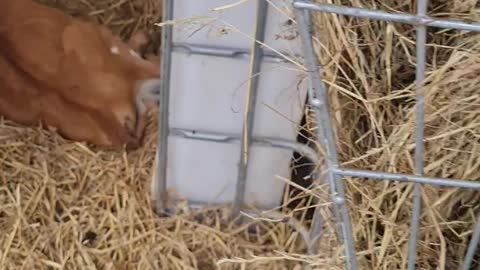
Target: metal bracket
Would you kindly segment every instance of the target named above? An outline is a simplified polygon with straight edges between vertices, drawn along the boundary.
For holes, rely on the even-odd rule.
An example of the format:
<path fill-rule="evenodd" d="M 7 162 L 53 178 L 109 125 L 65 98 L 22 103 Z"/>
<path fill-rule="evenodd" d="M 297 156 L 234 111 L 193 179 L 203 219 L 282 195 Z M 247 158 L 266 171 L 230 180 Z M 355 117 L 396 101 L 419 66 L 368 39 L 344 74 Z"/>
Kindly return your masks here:
<path fill-rule="evenodd" d="M 224 47 L 214 46 L 207 46 L 185 43 L 174 43 L 173 48 L 173 52 L 181 52 L 194 55 L 200 55 L 220 57 L 249 60 L 251 56 L 251 52 L 245 49 Z M 283 57 L 276 53 L 267 51 L 264 49 L 262 49 L 263 60 L 266 62 L 275 63 L 289 63 L 289 61 Z M 282 53 L 280 54 L 293 58 L 287 53 Z"/>

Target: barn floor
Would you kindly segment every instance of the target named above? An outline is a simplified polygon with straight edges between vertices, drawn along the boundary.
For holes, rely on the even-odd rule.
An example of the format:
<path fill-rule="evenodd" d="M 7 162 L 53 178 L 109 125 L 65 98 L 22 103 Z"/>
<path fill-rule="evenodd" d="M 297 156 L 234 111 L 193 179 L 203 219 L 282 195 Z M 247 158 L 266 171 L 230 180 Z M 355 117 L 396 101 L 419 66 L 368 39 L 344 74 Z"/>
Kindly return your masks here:
<path fill-rule="evenodd" d="M 155 122 L 152 117 L 147 134 L 145 147 L 133 152 L 107 152 L 90 148 L 85 144 L 73 142 L 63 139 L 54 132 L 38 128 L 27 128 L 2 120 L 0 127 L 0 229 L 4 232 L 0 238 L 0 264 L 2 269 L 238 269 L 242 265 L 248 269 L 292 269 L 301 265 L 294 261 L 288 262 L 282 259 L 304 251 L 304 245 L 285 223 L 256 222 L 265 230 L 257 235 L 247 234 L 247 228 L 232 226 L 228 221 L 228 211 L 224 209 L 207 209 L 192 213 L 180 204 L 177 216 L 159 218 L 153 212 L 149 199 L 149 188 L 155 149 Z"/>

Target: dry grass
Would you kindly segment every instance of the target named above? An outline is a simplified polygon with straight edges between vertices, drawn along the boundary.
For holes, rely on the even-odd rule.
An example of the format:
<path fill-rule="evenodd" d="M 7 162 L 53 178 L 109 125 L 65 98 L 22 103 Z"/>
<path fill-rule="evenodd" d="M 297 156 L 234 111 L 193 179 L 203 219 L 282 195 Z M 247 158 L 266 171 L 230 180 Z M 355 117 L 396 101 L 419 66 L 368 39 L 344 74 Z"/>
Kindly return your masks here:
<path fill-rule="evenodd" d="M 149 127 L 145 148 L 129 153 L 91 150 L 83 144 L 66 141 L 53 132 L 39 128 L 26 128 L 2 121 L 0 131 L 1 148 L 0 157 L 2 166 L 0 182 L 0 228 L 3 232 L 0 241 L 0 264 L 2 269 L 216 269 L 217 262 L 221 269 L 293 269 L 302 256 L 294 254 L 303 246 L 297 234 L 292 234 L 286 223 L 254 221 L 240 227 L 232 226 L 228 220 L 228 210 L 221 208 L 211 208 L 193 212 L 182 206 L 178 206 L 178 215 L 161 219 L 152 212 L 148 194 L 156 134 L 154 125 Z M 255 233 L 247 233 L 247 227 L 256 224 L 261 228 Z M 259 255 L 269 258 L 254 258 Z"/>
<path fill-rule="evenodd" d="M 408 173 L 413 173 L 413 134 L 414 112 L 413 88 L 415 72 L 415 32 L 413 27 L 362 19 L 355 19 L 338 16 L 317 14 L 315 20 L 319 36 L 325 38 L 316 43 L 324 68 L 325 81 L 330 85 L 332 112 L 339 142 L 338 146 L 341 160 L 345 166 L 357 168 Z M 425 174 L 432 176 L 479 180 L 480 153 L 477 149 L 480 142 L 480 98 L 478 94 L 480 63 L 478 36 L 457 31 L 430 29 L 428 36 L 426 93 L 426 143 Z M 350 211 L 353 220 L 357 249 L 366 253 L 358 258 L 365 269 L 401 269 L 405 264 L 411 205 L 411 185 L 356 180 L 349 181 L 348 190 Z M 453 189 L 425 187 L 423 191 L 424 206 L 418 244 L 418 269 L 456 269 L 463 256 L 476 215 L 480 214 L 480 197 L 478 192 Z M 431 1 L 429 8 L 430 14 L 441 17 L 449 16 L 464 19 L 477 19 L 478 14 L 473 5 L 459 6 L 460 1 Z M 415 12 L 415 3 L 402 1 L 351 1 L 350 5 L 392 11 Z M 456 13 L 447 13 L 450 5 L 456 6 Z M 347 1 L 330 1 L 339 4 Z"/>
<path fill-rule="evenodd" d="M 316 269 L 340 269 L 340 251 L 332 234 L 333 226 L 325 209 L 326 230 L 319 257 L 304 256 L 305 248 L 299 236 L 283 222 L 255 222 L 263 229 L 256 233 L 248 233 L 247 226 L 235 227 L 228 222 L 226 209 L 206 209 L 195 213 L 179 205 L 179 214 L 173 217 L 158 218 L 153 213 L 148 199 L 149 183 L 154 153 L 155 122 L 152 118 L 145 147 L 132 153 L 106 152 L 62 139 L 52 131 L 20 127 L 5 121 L 0 125 L 0 229 L 4 232 L 0 238 L 0 269 L 139 269 L 302 269 L 301 262 L 306 262 Z M 414 28 L 408 26 L 334 16 L 316 15 L 315 21 L 321 41 L 316 43 L 324 69 L 325 82 L 330 86 L 332 114 L 338 138 L 339 157 L 346 167 L 412 173 L 413 104 L 412 95 L 415 70 Z M 478 36 L 457 31 L 442 31 L 434 28 L 428 35 L 427 112 L 425 173 L 434 176 L 479 180 L 480 176 L 480 96 L 477 90 L 480 83 L 480 48 Z M 349 206 L 361 269 L 402 269 L 405 265 L 411 206 L 411 185 L 354 180 L 347 184 Z M 424 207 L 419 237 L 418 269 L 456 269 L 464 253 L 475 217 L 480 213 L 480 197 L 477 192 L 453 189 L 426 187 L 423 191 Z M 151 25 L 159 18 L 158 1 L 94 1 L 55 1 L 41 0 L 75 15 L 92 16 L 126 38 L 137 29 L 148 29 L 153 37 L 159 30 Z M 477 19 L 476 1 L 445 1 L 435 0 L 429 6 L 431 14 L 466 19 Z M 329 2 L 394 11 L 415 12 L 414 2 L 396 0 L 390 1 L 333 0 Z"/>

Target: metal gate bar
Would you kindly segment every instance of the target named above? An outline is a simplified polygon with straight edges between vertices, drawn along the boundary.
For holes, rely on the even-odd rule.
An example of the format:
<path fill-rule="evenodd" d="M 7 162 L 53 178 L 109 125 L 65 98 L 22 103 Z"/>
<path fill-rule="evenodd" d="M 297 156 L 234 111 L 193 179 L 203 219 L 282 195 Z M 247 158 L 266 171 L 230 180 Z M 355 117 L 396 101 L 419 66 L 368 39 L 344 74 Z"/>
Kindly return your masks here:
<path fill-rule="evenodd" d="M 464 261 L 462 266 L 462 270 L 469 270 L 471 266 L 475 253 L 476 250 L 480 241 L 480 216 L 479 216 L 471 239 L 467 250 L 467 254 L 465 256 Z"/>
<path fill-rule="evenodd" d="M 338 176 L 364 177 L 397 181 L 406 181 L 415 182 L 413 197 L 414 202 L 412 220 L 410 231 L 408 261 L 408 269 L 415 269 L 416 249 L 417 234 L 421 208 L 420 202 L 420 183 L 442 185 L 476 189 L 480 189 L 480 183 L 453 180 L 438 178 L 423 177 L 423 159 L 424 145 L 423 141 L 424 119 L 424 104 L 423 81 L 425 76 L 426 28 L 428 26 L 447 28 L 480 32 L 480 24 L 459 21 L 435 19 L 426 15 L 428 0 L 417 0 L 417 14 L 391 13 L 360 8 L 354 8 L 330 4 L 322 4 L 309 1 L 294 1 L 299 31 L 304 44 L 304 55 L 310 82 L 310 92 L 316 94 L 311 103 L 315 106 L 316 117 L 322 131 L 318 131 L 323 145 L 326 150 L 328 175 L 332 193 L 332 200 L 336 206 L 335 210 L 339 227 L 339 236 L 341 242 L 346 245 L 345 255 L 348 269 L 357 269 L 353 239 L 351 235 L 351 230 L 347 211 L 344 205 L 345 201 L 342 183 Z M 333 129 L 329 121 L 328 100 L 324 84 L 321 80 L 313 48 L 312 31 L 310 16 L 310 10 L 366 18 L 411 24 L 416 26 L 417 34 L 416 57 L 417 55 L 416 77 L 415 134 L 414 175 L 397 174 L 382 172 L 342 169 L 338 168 L 335 146 L 333 139 Z M 479 217 L 463 263 L 463 269 L 467 269 L 471 263 L 480 238 L 480 217 Z M 315 216 L 321 215 L 317 210 Z"/>
<path fill-rule="evenodd" d="M 169 101 L 171 69 L 172 34 L 173 27 L 170 23 L 163 27 L 161 35 L 161 62 L 160 87 L 159 91 L 160 96 L 159 103 L 158 128 L 158 140 L 157 145 L 158 149 L 157 154 L 158 155 L 157 180 L 158 187 L 157 193 L 160 198 L 156 198 L 155 209 L 157 214 L 164 212 L 166 206 L 167 198 L 166 194 L 167 184 L 166 180 L 167 174 L 168 141 L 169 129 Z M 171 21 L 173 18 L 173 0 L 162 0 L 162 20 L 167 21 Z"/>
<path fill-rule="evenodd" d="M 248 164 L 250 155 L 250 142 L 252 138 L 254 121 L 254 116 L 256 104 L 259 78 L 258 74 L 261 68 L 261 63 L 263 56 L 263 51 L 259 43 L 264 41 L 265 33 L 265 28 L 268 4 L 266 1 L 257 1 L 257 5 L 255 27 L 255 34 L 252 46 L 251 53 L 249 76 L 247 90 L 247 98 L 245 106 L 241 144 L 237 178 L 236 185 L 235 196 L 232 209 L 232 218 L 238 215 L 244 203 L 247 175 Z"/>
<path fill-rule="evenodd" d="M 309 90 L 308 94 L 318 125 L 316 132 L 319 139 L 326 153 L 327 179 L 329 183 L 331 195 L 334 207 L 334 211 L 337 221 L 339 238 L 340 242 L 346 246 L 345 251 L 347 264 L 350 269 L 357 269 L 356 265 L 354 244 L 349 216 L 345 203 L 345 195 L 342 178 L 331 169 L 338 167 L 337 153 L 335 144 L 333 131 L 331 128 L 330 117 L 328 105 L 328 99 L 325 86 L 322 80 L 320 80 L 320 71 L 315 56 L 311 37 L 312 31 L 310 13 L 306 10 L 295 9 L 295 13 L 302 42 L 309 81 Z M 312 232 L 319 232 L 323 223 L 315 222 L 317 227 L 312 229 Z M 314 219 L 320 218 L 320 212 L 317 207 Z"/>
<path fill-rule="evenodd" d="M 172 52 L 183 52 L 189 55 L 201 55 L 208 56 L 223 57 L 235 59 L 242 59 L 240 58 L 250 59 L 250 50 L 242 49 L 238 48 L 224 47 L 218 47 L 199 45 L 184 43 L 173 43 Z M 262 57 L 264 62 L 279 63 L 286 63 L 290 62 L 276 53 L 268 52 L 263 52 Z M 291 57 L 288 53 L 280 53 L 287 56 Z"/>
<path fill-rule="evenodd" d="M 414 139 L 415 143 L 414 162 L 414 174 L 418 176 L 422 176 L 424 169 L 424 117 L 425 113 L 424 106 L 424 96 L 423 85 L 425 77 L 426 63 L 426 26 L 419 23 L 416 27 L 416 69 L 415 82 L 416 86 L 415 121 L 415 132 Z M 410 227 L 410 231 L 408 251 L 408 260 L 407 267 L 411 270 L 415 269 L 417 239 L 418 229 L 420 221 L 421 207 L 421 184 L 415 183 L 412 196 L 413 198 L 413 210 Z M 420 18 L 426 15 L 428 3 L 428 0 L 417 0 L 417 16 Z"/>
<path fill-rule="evenodd" d="M 393 13 L 382 11 L 336 5 L 332 4 L 319 3 L 315 3 L 299 0 L 294 3 L 294 8 L 330 13 L 355 17 L 387 21 L 401 23 L 412 25 L 422 25 L 432 27 L 436 27 L 448 29 L 455 29 L 476 32 L 480 32 L 480 23 L 476 22 L 467 22 L 456 20 L 449 20 L 430 17 L 426 15 L 421 16 L 405 13 Z"/>
<path fill-rule="evenodd" d="M 378 180 L 386 180 L 404 182 L 409 182 L 414 183 L 436 185 L 441 186 L 463 188 L 480 190 L 480 182 L 469 181 L 453 179 L 445 178 L 436 178 L 405 174 L 397 173 L 391 173 L 375 171 L 361 170 L 341 168 L 333 169 L 333 171 L 339 175 L 346 176 L 375 179 Z"/>
<path fill-rule="evenodd" d="M 280 139 L 263 137 L 253 137 L 250 143 L 256 144 L 264 146 L 280 148 L 284 149 L 293 150 L 302 154 L 313 163 L 321 159 L 317 152 L 307 145 L 296 142 L 292 142 L 288 140 L 284 140 Z M 176 128 L 172 128 L 170 131 L 170 135 L 180 137 L 197 140 L 201 140 L 220 143 L 229 143 L 233 142 L 236 143 L 241 142 L 241 137 L 232 134 L 228 134 L 209 132 L 205 132 L 196 130 L 194 131 Z"/>

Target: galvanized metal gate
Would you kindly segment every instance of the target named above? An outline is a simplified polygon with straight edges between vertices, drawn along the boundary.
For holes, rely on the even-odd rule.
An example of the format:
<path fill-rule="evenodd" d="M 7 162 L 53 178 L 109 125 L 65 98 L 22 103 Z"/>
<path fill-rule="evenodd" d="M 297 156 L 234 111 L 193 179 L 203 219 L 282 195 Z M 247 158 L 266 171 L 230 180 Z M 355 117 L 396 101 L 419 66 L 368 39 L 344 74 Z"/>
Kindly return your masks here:
<path fill-rule="evenodd" d="M 339 240 L 345 247 L 344 251 L 347 269 L 357 269 L 356 257 L 349 216 L 346 206 L 346 201 L 342 176 L 392 181 L 411 182 L 416 185 L 413 192 L 413 212 L 410 232 L 408 258 L 408 269 L 415 269 L 417 233 L 419 224 L 421 208 L 421 184 L 436 185 L 480 190 L 480 182 L 428 177 L 423 176 L 424 132 L 424 94 L 422 90 L 426 66 L 425 54 L 426 48 L 426 28 L 430 26 L 435 27 L 480 32 L 480 23 L 471 23 L 459 21 L 432 18 L 427 15 L 427 0 L 417 0 L 417 14 L 394 13 L 305 1 L 294 1 L 295 16 L 302 41 L 306 70 L 309 79 L 308 94 L 308 102 L 313 109 L 319 127 L 317 131 L 317 135 L 326 155 L 326 173 L 338 229 Z M 328 107 L 327 89 L 321 79 L 312 40 L 312 29 L 310 16 L 312 11 L 329 13 L 415 25 L 417 31 L 416 56 L 416 102 L 414 175 L 349 169 L 339 167 Z M 168 137 L 172 133 L 168 124 L 168 107 L 172 43 L 172 26 L 168 25 L 163 28 L 162 41 L 162 80 L 159 124 L 158 179 L 159 183 L 158 190 L 157 211 L 164 209 L 166 194 L 166 176 Z M 199 134 L 175 133 L 194 139 L 220 141 L 229 141 L 240 140 L 243 149 L 248 149 L 252 142 L 261 143 L 276 147 L 290 148 L 305 154 L 313 160 L 318 160 L 316 153 L 308 147 L 292 142 L 262 138 L 252 138 L 253 110 L 250 109 L 246 119 L 246 125 L 240 138 L 226 135 Z M 245 190 L 245 173 L 249 160 L 241 157 L 233 212 L 236 216 L 242 207 Z M 480 216 L 476 223 L 472 237 L 462 266 L 463 270 L 469 270 L 480 239 Z M 263 29 L 262 16 L 268 1 L 258 0 L 258 9 L 257 40 L 261 41 Z M 322 225 L 320 213 L 316 211 L 314 224 L 309 238 L 318 243 Z M 163 20 L 167 21 L 172 19 L 173 9 L 173 0 L 164 0 Z M 258 71 L 258 64 L 262 54 L 258 45 L 250 52 L 253 56 L 253 69 Z M 310 252 L 318 251 L 317 245 L 311 245 Z M 251 91 L 250 101 L 255 99 L 255 91 Z M 248 151 L 239 154 L 249 155 Z M 256 78 L 252 84 L 254 90 Z"/>

